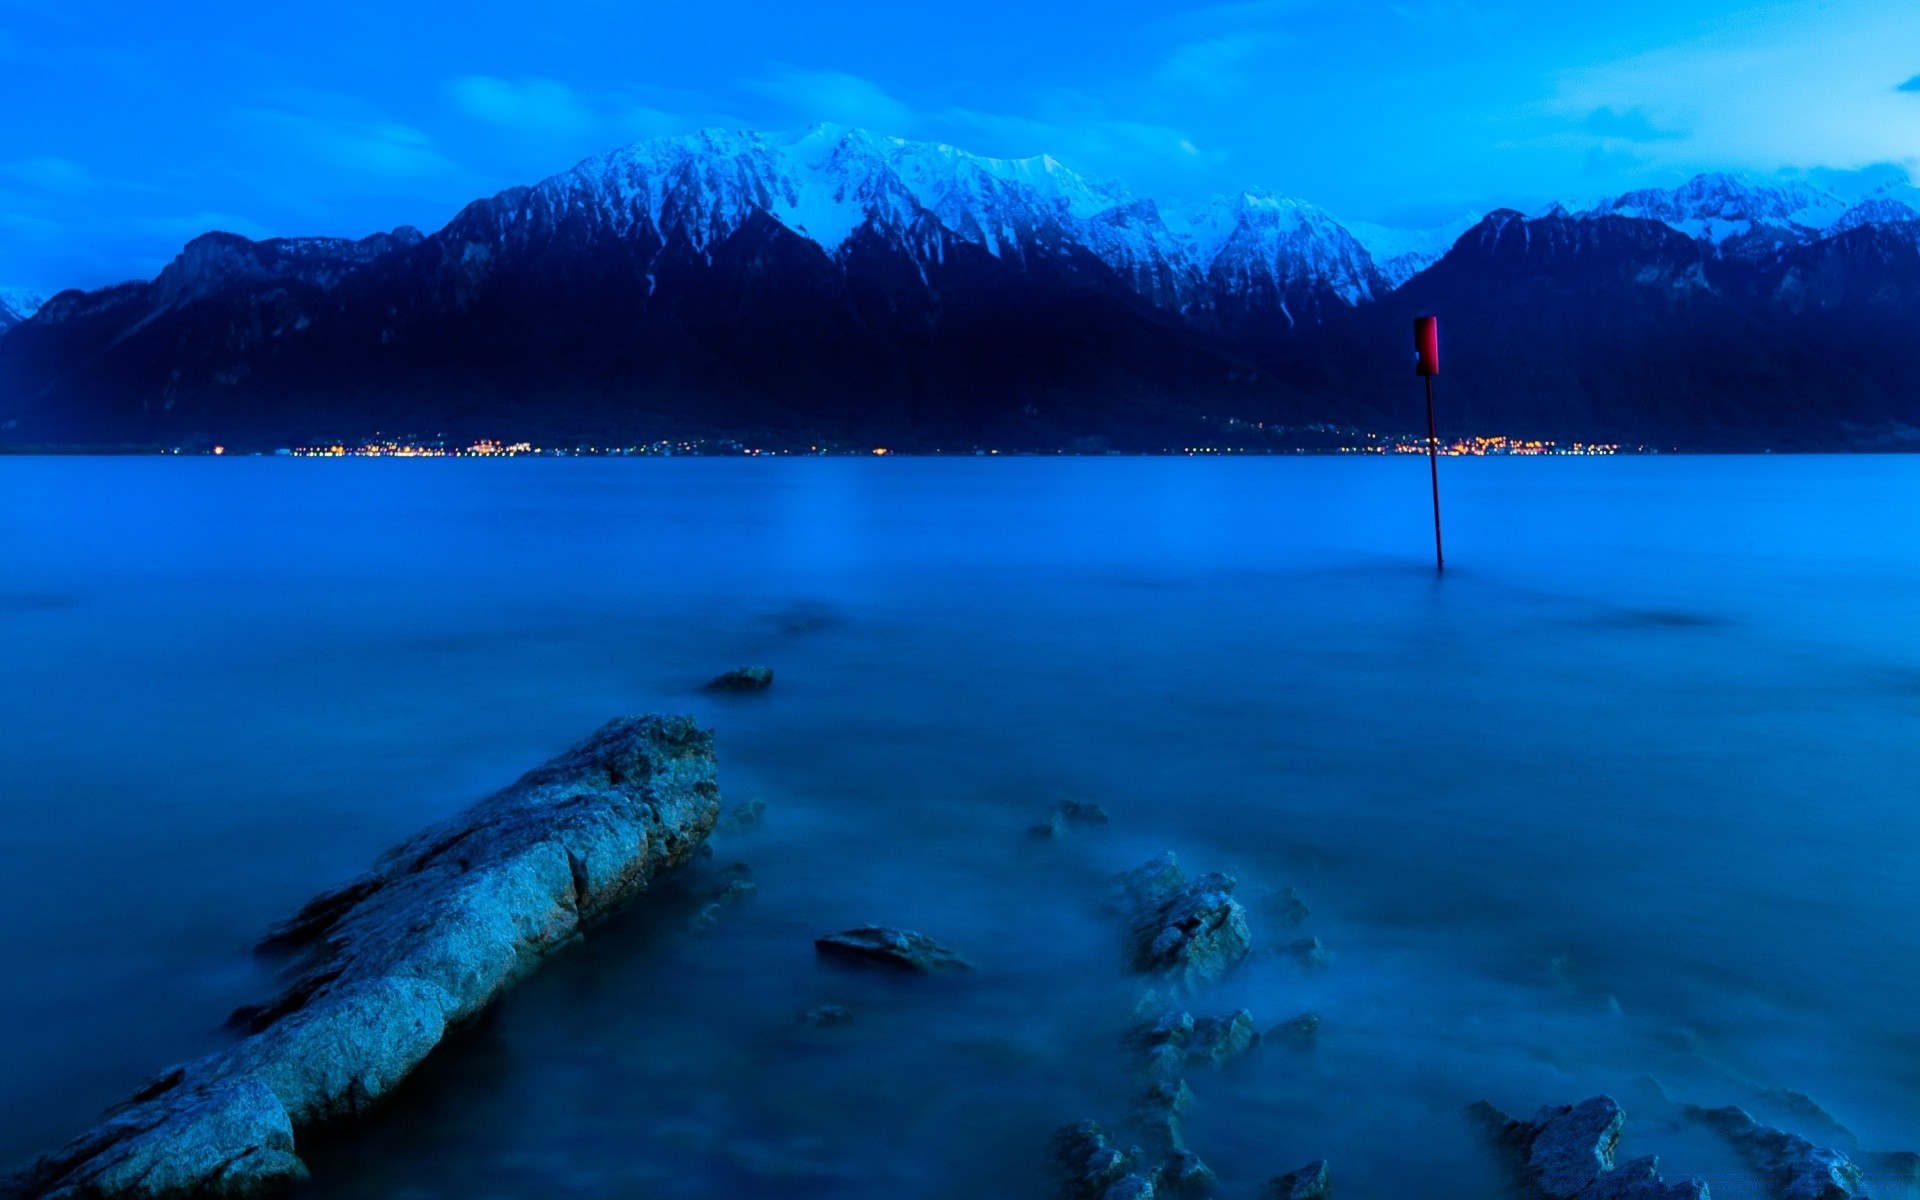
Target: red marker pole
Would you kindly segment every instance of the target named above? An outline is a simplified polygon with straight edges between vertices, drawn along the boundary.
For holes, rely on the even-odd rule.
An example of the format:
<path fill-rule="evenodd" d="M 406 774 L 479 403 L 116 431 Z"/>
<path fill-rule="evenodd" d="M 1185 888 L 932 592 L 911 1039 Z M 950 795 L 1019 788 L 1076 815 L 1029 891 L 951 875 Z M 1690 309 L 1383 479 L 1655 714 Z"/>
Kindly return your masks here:
<path fill-rule="evenodd" d="M 1441 529 L 1440 500 L 1437 469 L 1438 447 L 1433 404 L 1433 379 L 1439 372 L 1439 352 L 1437 318 L 1433 316 L 1423 316 L 1415 318 L 1416 370 L 1425 382 L 1428 424 L 1430 469 L 1434 517 L 1436 569 L 1444 572 L 1444 557 Z"/>

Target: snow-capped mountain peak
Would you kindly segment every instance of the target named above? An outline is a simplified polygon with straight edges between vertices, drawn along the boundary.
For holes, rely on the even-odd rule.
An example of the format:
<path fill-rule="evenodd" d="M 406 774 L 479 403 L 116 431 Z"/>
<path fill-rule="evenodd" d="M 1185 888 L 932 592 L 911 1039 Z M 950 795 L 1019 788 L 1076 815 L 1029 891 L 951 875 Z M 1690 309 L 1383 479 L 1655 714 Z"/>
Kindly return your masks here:
<path fill-rule="evenodd" d="M 1482 220 L 1482 213 L 1469 213 L 1444 225 L 1423 229 L 1402 229 L 1361 222 L 1347 222 L 1346 227 L 1366 248 L 1389 286 L 1396 288 L 1443 256 L 1465 232 Z"/>
<path fill-rule="evenodd" d="M 1763 181 L 1744 174 L 1717 172 L 1698 175 L 1674 189 L 1642 189 L 1608 200 L 1581 214 L 1588 216 L 1615 215 L 1660 221 L 1691 237 L 1723 249 L 1770 251 L 1784 245 L 1800 244 L 1824 234 L 1844 213 L 1848 205 L 1829 192 L 1800 181 Z"/>

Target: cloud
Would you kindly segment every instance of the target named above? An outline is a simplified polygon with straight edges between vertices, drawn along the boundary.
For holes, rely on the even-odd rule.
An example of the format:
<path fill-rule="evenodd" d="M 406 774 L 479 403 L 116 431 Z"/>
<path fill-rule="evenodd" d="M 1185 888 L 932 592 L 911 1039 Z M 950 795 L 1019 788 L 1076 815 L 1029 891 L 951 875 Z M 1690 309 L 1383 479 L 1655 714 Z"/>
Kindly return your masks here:
<path fill-rule="evenodd" d="M 330 112 L 301 111 L 290 107 L 260 107 L 241 110 L 240 117 L 271 132 L 280 145 L 294 154 L 371 179 L 398 180 L 440 176 L 455 169 L 426 133 L 409 125 L 383 117 Z"/>
<path fill-rule="evenodd" d="M 1581 130 L 1599 138 L 1612 141 L 1647 142 L 1677 139 L 1686 136 L 1681 132 L 1656 127 L 1643 109 L 1620 110 L 1611 108 L 1598 108 L 1589 113 L 1582 123 Z"/>
<path fill-rule="evenodd" d="M 1920 152 L 1920 109 L 1883 82 L 1911 70 L 1912 0 L 1864 0 L 1847 6 L 1776 5 L 1742 12 L 1681 43 L 1564 73 L 1547 109 L 1579 123 L 1598 111 L 1642 115 L 1653 128 L 1685 130 L 1681 136 L 1639 143 L 1658 166 L 1674 169 L 1746 169 L 1770 173 L 1783 166 L 1852 168 L 1878 162 L 1913 163 Z"/>
<path fill-rule="evenodd" d="M 783 104 L 802 122 L 809 124 L 822 121 L 858 126 L 889 134 L 904 135 L 917 131 L 920 123 L 914 108 L 893 97 L 870 79 L 839 72 L 785 69 L 769 77 L 746 82 L 745 89 Z"/>
<path fill-rule="evenodd" d="M 1285 39 L 1276 34 L 1262 31 L 1248 31 L 1190 42 L 1178 47 L 1163 60 L 1155 75 L 1160 84 L 1220 96 L 1240 91 L 1252 82 L 1248 69 L 1257 60 L 1283 43 Z"/>
<path fill-rule="evenodd" d="M 465 75 L 448 82 L 447 93 L 454 106 L 466 116 L 499 128 L 527 135 L 573 137 L 593 131 L 601 122 L 588 101 L 576 90 L 553 80 L 529 77 L 512 80 L 483 75 Z"/>
<path fill-rule="evenodd" d="M 1920 74 L 1917 74 L 1903 83 L 1896 86 L 1895 91 L 1915 93 L 1920 93 Z"/>
<path fill-rule="evenodd" d="M 0 174 L 11 180 L 29 185 L 40 191 L 65 195 L 77 195 L 93 190 L 94 181 L 90 173 L 78 163 L 65 158 L 41 156 L 16 161 L 0 165 Z"/>

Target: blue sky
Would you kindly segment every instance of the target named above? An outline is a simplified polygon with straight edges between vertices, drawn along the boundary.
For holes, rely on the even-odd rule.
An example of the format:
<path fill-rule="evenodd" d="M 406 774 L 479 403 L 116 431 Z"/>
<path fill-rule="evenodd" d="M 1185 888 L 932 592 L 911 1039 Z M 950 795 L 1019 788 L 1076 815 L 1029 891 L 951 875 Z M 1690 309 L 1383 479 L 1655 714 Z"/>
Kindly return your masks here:
<path fill-rule="evenodd" d="M 1597 196 L 1719 168 L 1802 175 L 1845 188 L 1920 168 L 1920 1 L 1834 0 L 1759 5 L 1737 0 L 1534 0 L 1248 0 L 1219 4 L 1092 0 L 963 3 L 545 0 L 541 4 L 342 0 L 322 6 L 193 0 L 0 0 L 0 285 L 51 291 L 152 275 L 188 237 L 215 227 L 250 235 L 359 234 L 408 222 L 432 230 L 470 199 L 551 174 L 587 155 L 641 138 L 713 125 L 786 130 L 829 119 L 1005 156 L 1044 152 L 1174 203 L 1253 183 L 1303 197 L 1350 219 L 1423 226 L 1500 205 Z"/>

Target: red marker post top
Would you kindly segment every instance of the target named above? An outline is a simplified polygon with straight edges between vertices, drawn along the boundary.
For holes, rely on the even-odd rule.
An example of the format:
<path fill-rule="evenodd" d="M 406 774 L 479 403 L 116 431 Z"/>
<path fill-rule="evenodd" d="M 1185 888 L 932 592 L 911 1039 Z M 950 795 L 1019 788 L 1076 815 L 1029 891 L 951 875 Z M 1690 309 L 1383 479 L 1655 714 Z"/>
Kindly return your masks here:
<path fill-rule="evenodd" d="M 1416 373 L 1421 376 L 1430 377 L 1440 374 L 1437 317 L 1431 316 L 1415 317 L 1414 327 L 1417 356 Z"/>

